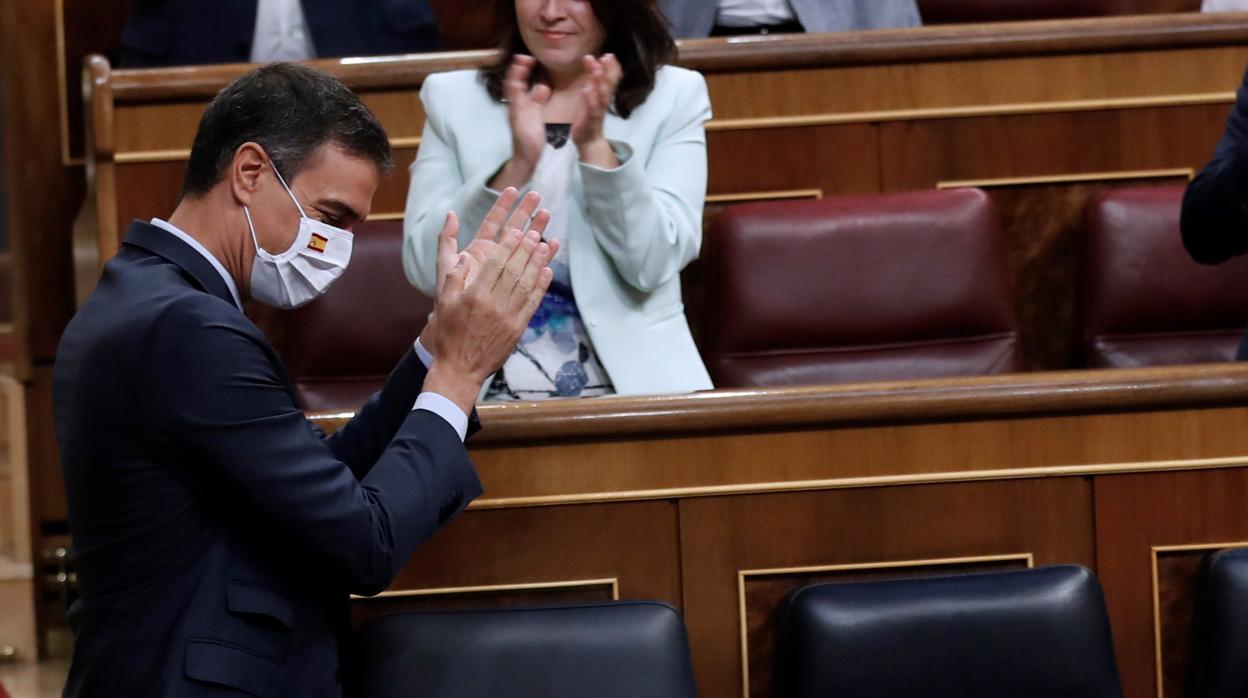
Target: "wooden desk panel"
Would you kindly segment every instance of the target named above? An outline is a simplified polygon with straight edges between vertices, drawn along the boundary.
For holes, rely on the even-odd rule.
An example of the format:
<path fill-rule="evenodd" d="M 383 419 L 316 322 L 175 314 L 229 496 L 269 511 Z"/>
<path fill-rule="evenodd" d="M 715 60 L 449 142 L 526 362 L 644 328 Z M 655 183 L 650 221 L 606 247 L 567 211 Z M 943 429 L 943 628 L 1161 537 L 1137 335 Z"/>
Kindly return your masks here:
<path fill-rule="evenodd" d="M 706 696 L 747 695 L 768 696 L 774 632 L 771 613 L 785 593 L 805 583 L 1073 563 L 1094 568 L 1103 580 L 1127 697 L 1152 698 L 1158 670 L 1164 671 L 1168 698 L 1182 695 L 1199 563 L 1209 550 L 1248 540 L 1248 364 L 1175 368 L 1057 373 L 885 384 L 482 406 L 483 429 L 471 445 L 487 494 L 419 554 L 391 591 L 401 604 L 414 591 L 419 604 L 513 603 L 602 598 L 616 578 L 620 598 L 656 597 L 684 607 L 700 688 Z M 430 601 L 427 590 L 470 589 Z M 346 415 L 319 418 L 329 430 L 341 424 Z M 1167 639 L 1158 653 L 1155 636 Z"/>
<path fill-rule="evenodd" d="M 1104 477 L 1095 481 L 1095 498 L 1097 514 L 1097 568 L 1106 592 L 1126 696 L 1187 697 L 1191 655 L 1195 637 L 1191 624 L 1195 603 L 1197 570 L 1206 555 L 1221 548 L 1248 546 L 1248 470 L 1235 469 L 1200 472 Z"/>
<path fill-rule="evenodd" d="M 1010 561 L 1012 567 L 1065 563 L 1095 566 L 1091 482 L 1080 477 L 1042 481 L 1028 480 L 712 498 L 681 501 L 682 566 L 685 571 L 685 610 L 701 692 L 709 696 L 769 696 L 776 601 L 787 592 L 807 584 L 828 580 L 903 575 L 916 565 L 925 572 L 949 574 L 983 570 L 986 563 Z M 762 588 L 764 579 L 774 588 Z"/>

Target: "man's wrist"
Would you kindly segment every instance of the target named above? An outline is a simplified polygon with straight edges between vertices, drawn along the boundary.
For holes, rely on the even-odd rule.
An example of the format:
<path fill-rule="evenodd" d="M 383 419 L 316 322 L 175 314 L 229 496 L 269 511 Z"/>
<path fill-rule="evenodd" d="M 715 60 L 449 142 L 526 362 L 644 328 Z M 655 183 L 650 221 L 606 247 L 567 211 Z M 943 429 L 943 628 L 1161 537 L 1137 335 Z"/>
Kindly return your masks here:
<path fill-rule="evenodd" d="M 423 385 L 423 390 L 440 394 L 453 402 L 467 414 L 473 409 L 485 377 L 478 377 L 454 370 L 448 366 L 446 362 L 435 361 L 430 368 Z"/>

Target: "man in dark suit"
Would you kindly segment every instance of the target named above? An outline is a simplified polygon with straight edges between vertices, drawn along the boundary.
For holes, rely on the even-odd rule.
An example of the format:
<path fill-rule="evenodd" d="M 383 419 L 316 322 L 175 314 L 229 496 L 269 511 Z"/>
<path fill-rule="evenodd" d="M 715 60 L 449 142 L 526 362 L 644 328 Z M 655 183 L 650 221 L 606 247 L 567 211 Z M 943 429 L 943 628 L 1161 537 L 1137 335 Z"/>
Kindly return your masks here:
<path fill-rule="evenodd" d="M 340 696 L 338 638 L 345 626 L 348 594 L 374 594 L 386 588 L 417 546 L 482 491 L 463 444 L 473 403 L 485 378 L 507 358 L 549 284 L 552 247 L 539 241 L 549 215 L 539 214 L 527 236 L 518 229 L 537 209 L 536 195 L 529 195 L 506 221 L 518 195 L 505 191 L 470 248 L 458 253 L 455 218 L 450 216 L 440 242 L 440 280 L 433 317 L 383 386 L 344 428 L 328 438 L 304 418 L 278 355 L 240 309 L 245 298 L 291 308 L 322 294 L 350 259 L 351 227 L 367 215 L 375 189 L 392 159 L 386 135 L 371 113 L 340 82 L 301 65 L 276 63 L 251 72 L 222 91 L 207 107 L 192 150 L 182 200 L 168 221 L 136 222 L 62 338 L 55 363 L 54 415 L 62 456 L 81 599 L 69 611 L 77 641 L 65 695 L 80 696 Z M 322 341 L 346 346 L 352 338 L 327 336 Z"/>
<path fill-rule="evenodd" d="M 121 66 L 144 67 L 356 56 L 436 51 L 442 47 L 435 16 L 429 0 L 136 0 L 123 33 Z"/>
<path fill-rule="evenodd" d="M 1180 227 L 1184 246 L 1194 260 L 1203 264 L 1217 264 L 1248 252 L 1248 73 L 1237 92 L 1236 102 L 1229 115 L 1223 137 L 1216 146 L 1212 159 L 1190 182 L 1183 198 Z M 1248 360 L 1248 336 L 1237 350 L 1237 360 Z"/>

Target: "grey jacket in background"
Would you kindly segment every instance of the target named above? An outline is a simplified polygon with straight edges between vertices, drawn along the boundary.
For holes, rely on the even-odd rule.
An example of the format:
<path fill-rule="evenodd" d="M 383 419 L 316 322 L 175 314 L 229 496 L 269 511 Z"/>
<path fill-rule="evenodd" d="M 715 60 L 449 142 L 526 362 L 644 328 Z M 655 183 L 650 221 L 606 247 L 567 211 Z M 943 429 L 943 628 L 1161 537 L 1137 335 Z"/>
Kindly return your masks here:
<path fill-rule="evenodd" d="M 788 0 L 797 17 L 807 32 L 827 32 L 866 29 L 895 28 L 919 26 L 921 22 L 916 0 Z M 659 0 L 659 6 L 671 22 L 672 35 L 676 38 L 696 38 L 708 36 L 714 24 L 718 5 L 717 0 Z"/>

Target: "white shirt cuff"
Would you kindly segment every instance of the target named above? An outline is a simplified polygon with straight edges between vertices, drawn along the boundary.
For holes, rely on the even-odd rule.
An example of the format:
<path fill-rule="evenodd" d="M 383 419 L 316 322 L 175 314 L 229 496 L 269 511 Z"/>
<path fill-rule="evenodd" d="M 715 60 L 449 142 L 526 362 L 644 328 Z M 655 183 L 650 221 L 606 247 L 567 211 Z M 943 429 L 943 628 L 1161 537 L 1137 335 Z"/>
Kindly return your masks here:
<path fill-rule="evenodd" d="M 419 409 L 429 411 L 443 418 L 457 433 L 462 442 L 466 437 L 468 426 L 468 416 L 453 402 L 437 392 L 423 392 L 418 396 L 413 410 Z"/>
<path fill-rule="evenodd" d="M 414 343 L 414 349 L 419 359 L 427 369 L 432 368 L 433 359 L 432 355 L 422 344 L 418 336 Z"/>
<path fill-rule="evenodd" d="M 452 401 L 439 393 L 426 391 L 421 393 L 413 406 L 413 410 L 421 409 L 432 412 L 445 420 L 457 433 L 461 441 L 465 441 L 468 425 L 468 418 L 461 408 Z M 433 359 L 431 354 L 423 345 L 418 337 L 414 343 L 414 349 L 418 357 L 428 370 L 432 365 Z"/>

